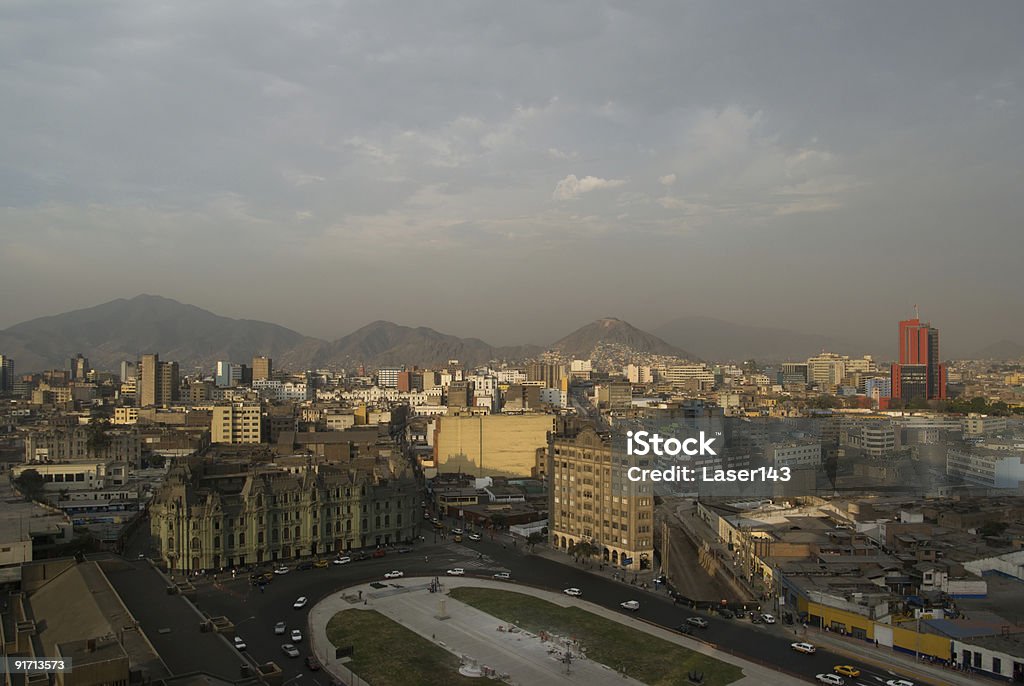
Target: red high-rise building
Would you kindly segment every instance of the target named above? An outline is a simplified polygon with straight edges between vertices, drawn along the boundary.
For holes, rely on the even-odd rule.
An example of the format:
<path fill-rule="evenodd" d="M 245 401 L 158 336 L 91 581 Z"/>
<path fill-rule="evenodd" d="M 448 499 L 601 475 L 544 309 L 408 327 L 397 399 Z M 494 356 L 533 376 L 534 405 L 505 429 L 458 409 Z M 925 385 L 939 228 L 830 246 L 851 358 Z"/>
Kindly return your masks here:
<path fill-rule="evenodd" d="M 939 400 L 946 398 L 946 368 L 939 361 L 939 331 L 916 317 L 914 319 L 904 320 L 899 323 L 899 342 L 898 363 L 893 365 L 891 371 L 891 391 L 893 397 L 906 401 L 914 399 Z"/>

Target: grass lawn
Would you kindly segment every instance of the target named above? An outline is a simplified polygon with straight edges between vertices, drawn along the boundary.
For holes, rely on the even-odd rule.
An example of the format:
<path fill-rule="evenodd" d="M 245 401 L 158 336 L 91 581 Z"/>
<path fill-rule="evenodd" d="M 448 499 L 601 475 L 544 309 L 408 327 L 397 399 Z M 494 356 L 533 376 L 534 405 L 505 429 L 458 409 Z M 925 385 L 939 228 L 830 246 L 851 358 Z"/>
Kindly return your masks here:
<path fill-rule="evenodd" d="M 706 686 L 723 686 L 743 677 L 740 668 L 700 654 L 670 642 L 575 607 L 564 608 L 522 593 L 508 591 L 467 587 L 451 588 L 451 597 L 533 633 L 544 631 L 577 638 L 584 647 L 588 658 L 615 669 L 625 668 L 627 675 L 652 686 L 666 686 L 687 683 L 687 675 L 692 670 L 704 672 Z"/>
<path fill-rule="evenodd" d="M 457 672 L 461 662 L 456 656 L 429 640 L 374 611 L 352 609 L 339 612 L 332 617 L 326 628 L 328 638 L 335 647 L 354 645 L 352 660 L 345 665 L 358 676 L 374 686 L 480 686 L 486 680 L 464 677 Z"/>

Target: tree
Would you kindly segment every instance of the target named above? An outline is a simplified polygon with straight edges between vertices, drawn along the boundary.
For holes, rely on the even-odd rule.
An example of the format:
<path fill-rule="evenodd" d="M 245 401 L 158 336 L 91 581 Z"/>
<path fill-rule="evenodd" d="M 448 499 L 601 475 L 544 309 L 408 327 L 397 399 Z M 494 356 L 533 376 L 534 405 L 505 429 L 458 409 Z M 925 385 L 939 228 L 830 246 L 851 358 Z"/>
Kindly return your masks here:
<path fill-rule="evenodd" d="M 567 552 L 578 562 L 584 559 L 592 558 L 600 553 L 600 549 L 592 542 L 588 540 L 582 540 L 571 545 Z"/>
<path fill-rule="evenodd" d="M 501 514 L 495 514 L 490 517 L 491 524 L 494 529 L 499 530 L 505 528 L 507 521 L 506 517 Z"/>
<path fill-rule="evenodd" d="M 45 481 L 42 475 L 36 469 L 25 469 L 14 481 L 24 496 L 26 500 L 39 500 L 43 493 Z"/>
<path fill-rule="evenodd" d="M 545 536 L 543 533 L 538 531 L 530 534 L 527 539 L 527 545 L 531 550 L 537 545 L 544 542 Z"/>
<path fill-rule="evenodd" d="M 99 453 L 109 447 L 112 442 L 112 438 L 108 432 L 110 425 L 106 419 L 93 418 L 87 426 L 87 437 L 86 444 L 87 450 L 93 458 L 98 457 Z"/>

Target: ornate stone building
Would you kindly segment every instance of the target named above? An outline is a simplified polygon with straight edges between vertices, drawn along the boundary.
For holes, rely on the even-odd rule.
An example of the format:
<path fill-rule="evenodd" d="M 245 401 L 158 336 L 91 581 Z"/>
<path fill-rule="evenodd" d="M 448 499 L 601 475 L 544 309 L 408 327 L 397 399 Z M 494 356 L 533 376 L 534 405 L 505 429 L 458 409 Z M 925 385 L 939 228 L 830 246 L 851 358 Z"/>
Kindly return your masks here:
<path fill-rule="evenodd" d="M 210 570 L 274 561 L 332 554 L 349 550 L 411 541 L 416 534 L 418 494 L 415 482 L 404 467 L 381 458 L 360 462 L 359 467 L 311 463 L 301 469 L 284 470 L 278 467 L 203 463 L 175 466 L 150 504 L 151 533 L 169 570 L 183 572 Z"/>

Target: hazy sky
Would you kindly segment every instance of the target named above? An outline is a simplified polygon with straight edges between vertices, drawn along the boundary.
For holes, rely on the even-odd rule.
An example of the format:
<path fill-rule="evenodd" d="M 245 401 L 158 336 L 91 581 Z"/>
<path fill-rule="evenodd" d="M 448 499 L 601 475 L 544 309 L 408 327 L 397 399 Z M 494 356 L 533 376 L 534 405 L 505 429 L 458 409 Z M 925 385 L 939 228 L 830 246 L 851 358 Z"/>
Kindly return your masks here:
<path fill-rule="evenodd" d="M 980 328 L 976 348 L 1007 336 L 1024 342 L 1024 47 L 1024 2 L 887 2 L 446 2 L 49 2 L 6 0 L 0 11 L 0 326 L 144 292 L 164 295 L 231 316 L 271 320 L 314 336 L 335 337 L 377 318 L 505 343 L 549 342 L 588 320 L 611 314 L 648 329 L 686 313 L 828 334 L 895 337 L 895 322 L 916 304 L 949 339 L 961 341 Z"/>

